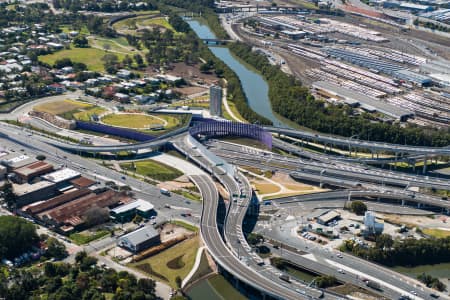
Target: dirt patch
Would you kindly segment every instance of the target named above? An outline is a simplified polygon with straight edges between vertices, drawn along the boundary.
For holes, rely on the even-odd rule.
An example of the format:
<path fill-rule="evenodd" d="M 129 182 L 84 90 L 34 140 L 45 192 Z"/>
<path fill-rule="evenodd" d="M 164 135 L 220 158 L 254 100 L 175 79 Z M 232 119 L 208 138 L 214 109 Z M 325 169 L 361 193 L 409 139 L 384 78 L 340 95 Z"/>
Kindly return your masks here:
<path fill-rule="evenodd" d="M 208 93 L 208 89 L 202 87 L 196 86 L 184 86 L 186 87 L 175 88 L 174 91 L 181 94 L 185 96 L 188 96 L 196 94 L 204 93 Z"/>
<path fill-rule="evenodd" d="M 437 215 L 433 217 L 419 216 L 404 215 L 388 214 L 380 214 L 380 217 L 386 221 L 395 224 L 401 225 L 403 224 L 408 227 L 413 228 L 411 227 L 434 228 L 448 230 L 450 230 L 450 225 L 448 217 L 441 215 Z"/>
<path fill-rule="evenodd" d="M 178 238 L 185 235 L 189 235 L 192 233 L 191 232 L 184 228 L 171 223 L 167 223 L 162 227 L 160 236 L 162 244 L 163 243 L 167 241 L 176 238 Z"/>
<path fill-rule="evenodd" d="M 196 82 L 200 82 L 204 84 L 212 84 L 218 81 L 218 79 L 213 73 L 209 74 L 205 74 L 200 72 L 199 67 L 200 69 L 200 64 L 188 65 L 184 63 L 175 63 L 171 65 L 171 68 L 166 73 L 176 76 L 182 77 L 188 81 Z M 160 73 L 155 72 L 150 66 L 146 71 L 151 77 Z"/>

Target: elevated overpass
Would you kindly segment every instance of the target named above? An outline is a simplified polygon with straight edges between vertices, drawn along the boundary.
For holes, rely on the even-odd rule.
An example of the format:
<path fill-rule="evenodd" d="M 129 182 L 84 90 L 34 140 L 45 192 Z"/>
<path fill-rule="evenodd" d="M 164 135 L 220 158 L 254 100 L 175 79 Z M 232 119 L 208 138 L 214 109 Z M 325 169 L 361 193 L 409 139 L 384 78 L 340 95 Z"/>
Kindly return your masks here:
<path fill-rule="evenodd" d="M 411 153 L 435 156 L 450 156 L 450 146 L 444 147 L 437 147 L 415 146 L 404 145 L 367 141 L 355 139 L 314 133 L 302 130 L 298 130 L 266 126 L 263 128 L 273 133 L 319 142 L 328 145 L 336 145 L 346 147 L 350 149 L 367 149 L 373 151 L 384 151 L 398 154 L 399 153 Z"/>

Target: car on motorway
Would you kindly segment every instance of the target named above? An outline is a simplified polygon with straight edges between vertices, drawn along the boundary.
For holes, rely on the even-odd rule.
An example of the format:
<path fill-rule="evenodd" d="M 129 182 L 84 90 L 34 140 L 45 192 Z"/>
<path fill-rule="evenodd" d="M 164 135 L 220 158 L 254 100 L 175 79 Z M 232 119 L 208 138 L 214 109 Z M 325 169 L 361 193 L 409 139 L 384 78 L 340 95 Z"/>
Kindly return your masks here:
<path fill-rule="evenodd" d="M 338 269 L 338 271 L 337 269 L 338 273 L 343 274 L 345 274 L 345 271 L 342 269 Z"/>
<path fill-rule="evenodd" d="M 286 282 L 290 283 L 290 278 L 289 276 L 285 274 L 281 274 L 279 277 L 280 279 Z"/>
<path fill-rule="evenodd" d="M 440 296 L 434 293 L 431 293 L 430 295 L 431 297 L 436 299 L 440 297 Z"/>
<path fill-rule="evenodd" d="M 297 288 L 298 289 L 295 289 L 296 292 L 301 294 L 306 295 L 306 292 L 303 290 L 301 290 Z"/>

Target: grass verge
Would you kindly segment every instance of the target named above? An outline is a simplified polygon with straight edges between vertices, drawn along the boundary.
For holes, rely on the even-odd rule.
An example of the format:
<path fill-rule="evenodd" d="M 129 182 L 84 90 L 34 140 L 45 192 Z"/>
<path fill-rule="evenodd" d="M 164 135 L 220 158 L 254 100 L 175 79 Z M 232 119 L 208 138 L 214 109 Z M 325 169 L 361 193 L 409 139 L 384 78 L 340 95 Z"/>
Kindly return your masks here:
<path fill-rule="evenodd" d="M 187 276 L 194 264 L 197 251 L 199 244 L 199 238 L 198 236 L 184 241 L 160 253 L 137 263 L 130 264 L 130 266 L 146 273 L 156 279 L 166 281 L 172 288 L 177 288 L 176 279 L 178 276 L 182 279 Z"/>
<path fill-rule="evenodd" d="M 179 170 L 165 164 L 151 160 L 142 160 L 144 161 L 130 162 L 120 164 L 121 168 L 127 171 L 134 172 L 140 175 L 144 176 L 160 181 L 170 181 L 176 179 L 184 174 Z"/>
<path fill-rule="evenodd" d="M 89 243 L 92 241 L 99 239 L 106 236 L 111 233 L 108 232 L 110 231 L 103 230 L 99 230 L 99 231 L 90 234 L 80 233 L 73 233 L 68 237 L 78 245 L 81 245 Z"/>

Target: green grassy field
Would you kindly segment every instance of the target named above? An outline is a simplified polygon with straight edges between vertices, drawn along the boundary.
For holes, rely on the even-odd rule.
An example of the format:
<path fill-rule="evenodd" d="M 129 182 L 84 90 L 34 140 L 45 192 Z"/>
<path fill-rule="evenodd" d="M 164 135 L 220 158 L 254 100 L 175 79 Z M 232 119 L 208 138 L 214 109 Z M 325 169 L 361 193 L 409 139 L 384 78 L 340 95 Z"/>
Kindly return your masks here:
<path fill-rule="evenodd" d="M 85 121 L 90 121 L 91 116 L 95 114 L 95 115 L 99 115 L 107 111 L 105 108 L 97 106 L 78 112 L 74 113 L 73 116 L 76 120 Z"/>
<path fill-rule="evenodd" d="M 68 237 L 78 245 L 82 245 L 101 238 L 107 236 L 109 233 L 110 235 L 109 231 L 104 230 L 100 230 L 94 233 L 83 233 L 85 232 L 77 233 L 73 233 Z"/>
<path fill-rule="evenodd" d="M 190 231 L 194 232 L 198 232 L 199 228 L 195 226 L 185 222 L 178 220 L 174 220 L 169 223 L 171 223 L 184 228 Z"/>
<path fill-rule="evenodd" d="M 67 50 L 63 50 L 47 55 L 39 56 L 39 61 L 52 65 L 58 60 L 64 58 L 68 58 L 75 62 L 84 63 L 90 71 L 104 72 L 104 66 L 102 60 L 101 60 L 104 55 L 108 53 L 106 51 L 94 48 L 74 48 Z M 113 53 L 118 56 L 119 61 L 124 59 L 125 55 L 121 53 Z"/>
<path fill-rule="evenodd" d="M 109 114 L 102 118 L 102 122 L 106 124 L 114 126 L 125 127 L 135 129 L 144 129 L 159 125 L 166 125 L 158 118 L 150 115 L 138 114 Z"/>
<path fill-rule="evenodd" d="M 199 239 L 198 236 L 184 241 L 158 254 L 139 262 L 130 264 L 130 266 L 140 271 L 148 274 L 152 277 L 158 280 L 162 280 L 168 283 L 172 288 L 177 288 L 176 281 L 176 277 L 178 276 L 182 279 L 188 275 L 194 264 L 197 251 L 199 244 Z"/>
<path fill-rule="evenodd" d="M 160 26 L 165 28 L 169 30 L 175 31 L 175 30 L 164 17 L 159 17 L 157 18 L 139 19 L 137 22 L 138 25 L 145 26 Z"/>
<path fill-rule="evenodd" d="M 140 175 L 149 177 L 156 180 L 161 181 L 167 181 L 174 180 L 184 174 L 179 170 L 165 164 L 151 160 L 144 160 L 142 161 L 138 161 L 133 163 L 129 162 L 120 164 L 121 168 L 131 172 L 135 172 Z"/>
<path fill-rule="evenodd" d="M 435 229 L 427 228 L 426 229 L 422 229 L 422 231 L 424 234 L 432 236 L 438 238 L 443 238 L 450 237 L 450 230 Z"/>
<path fill-rule="evenodd" d="M 210 278 L 209 277 L 208 281 L 213 288 L 215 289 L 218 294 L 222 296 L 226 299 L 241 300 L 246 300 L 247 298 L 245 297 L 236 290 L 224 277 L 220 276 L 214 276 Z"/>
<path fill-rule="evenodd" d="M 72 100 L 67 99 L 67 100 L 58 101 L 50 102 L 34 106 L 33 110 L 41 112 L 45 112 L 56 115 L 61 114 L 78 109 L 84 109 L 92 107 L 94 105 L 84 102 L 83 102 Z"/>

